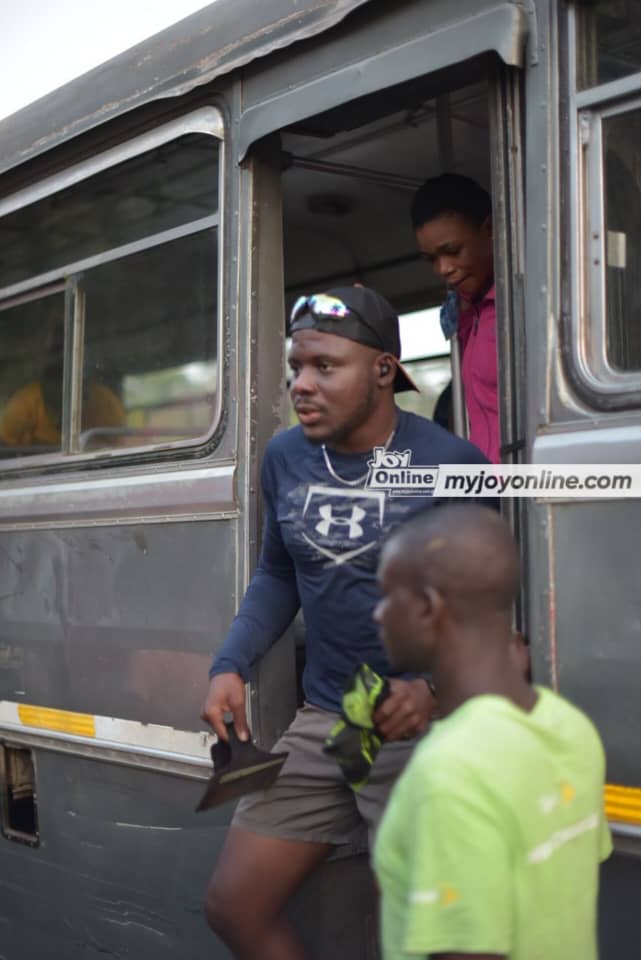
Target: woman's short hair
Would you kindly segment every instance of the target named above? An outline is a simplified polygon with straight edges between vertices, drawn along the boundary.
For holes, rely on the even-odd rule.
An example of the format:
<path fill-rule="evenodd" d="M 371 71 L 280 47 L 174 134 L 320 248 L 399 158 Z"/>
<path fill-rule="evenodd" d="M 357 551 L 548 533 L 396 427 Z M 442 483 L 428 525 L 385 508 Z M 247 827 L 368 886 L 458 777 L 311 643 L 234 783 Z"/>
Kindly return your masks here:
<path fill-rule="evenodd" d="M 428 179 L 418 190 L 414 196 L 411 207 L 412 224 L 415 230 L 427 223 L 445 214 L 454 213 L 467 218 L 480 226 L 491 214 L 492 207 L 490 194 L 475 181 L 468 177 L 454 173 L 445 173 L 439 176 Z"/>

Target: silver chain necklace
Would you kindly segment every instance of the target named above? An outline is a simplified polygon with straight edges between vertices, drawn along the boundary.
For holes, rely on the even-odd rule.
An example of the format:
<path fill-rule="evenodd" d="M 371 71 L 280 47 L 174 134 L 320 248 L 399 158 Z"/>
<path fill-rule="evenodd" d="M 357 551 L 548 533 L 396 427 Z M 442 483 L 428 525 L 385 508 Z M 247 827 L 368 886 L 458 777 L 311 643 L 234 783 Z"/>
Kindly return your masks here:
<path fill-rule="evenodd" d="M 331 463 L 327 449 L 323 442 L 322 447 L 323 455 L 326 467 L 330 475 L 334 479 L 343 484 L 352 487 L 360 486 L 367 478 L 369 474 L 369 470 L 362 476 L 355 479 L 348 480 L 338 475 Z M 388 450 L 397 428 L 396 422 L 383 447 L 384 452 Z"/>

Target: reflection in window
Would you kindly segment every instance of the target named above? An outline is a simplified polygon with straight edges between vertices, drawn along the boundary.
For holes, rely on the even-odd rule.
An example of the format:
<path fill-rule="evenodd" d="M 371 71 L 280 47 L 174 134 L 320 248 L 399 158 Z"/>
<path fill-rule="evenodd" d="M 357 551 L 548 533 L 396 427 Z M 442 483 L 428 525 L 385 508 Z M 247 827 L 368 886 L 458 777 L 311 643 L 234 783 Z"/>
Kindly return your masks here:
<path fill-rule="evenodd" d="M 636 0 L 583 0 L 578 11 L 579 36 L 578 53 L 578 70 L 577 83 L 580 90 L 608 82 L 624 77 L 641 70 L 641 4 Z"/>
<path fill-rule="evenodd" d="M 215 396 L 217 370 L 215 361 L 189 362 L 189 363 L 159 371 L 125 376 L 123 383 L 124 400 L 128 413 L 128 424 L 142 436 L 154 436 L 160 439 L 169 435 L 175 438 L 196 437 L 205 433 L 211 421 L 213 400 Z"/>
<path fill-rule="evenodd" d="M 120 446 L 136 446 L 199 438 L 208 432 L 213 420 L 216 391 L 216 287 L 212 282 L 217 256 L 215 231 L 204 231 L 95 268 L 84 277 L 85 328 L 84 383 L 95 383 L 116 393 L 125 413 L 124 423 L 113 423 L 106 409 L 104 421 L 84 428 L 79 442 L 82 450 L 97 450 Z"/>
<path fill-rule="evenodd" d="M 189 134 L 146 153 L 124 161 L 68 188 L 6 215 L 0 222 L 0 245 L 3 253 L 0 268 L 0 288 L 142 239 L 211 215 L 218 210 L 218 142 L 206 134 Z"/>
<path fill-rule="evenodd" d="M 641 109 L 603 118 L 602 127 L 604 157 L 606 256 L 607 354 L 610 365 L 623 371 L 641 370 Z"/>

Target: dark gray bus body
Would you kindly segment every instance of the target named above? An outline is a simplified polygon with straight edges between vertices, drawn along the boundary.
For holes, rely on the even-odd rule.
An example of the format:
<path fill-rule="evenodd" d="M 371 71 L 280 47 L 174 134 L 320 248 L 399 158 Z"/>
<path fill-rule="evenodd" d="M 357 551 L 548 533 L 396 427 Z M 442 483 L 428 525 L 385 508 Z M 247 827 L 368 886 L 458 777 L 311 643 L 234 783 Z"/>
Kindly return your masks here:
<path fill-rule="evenodd" d="M 251 575 L 260 539 L 259 466 L 265 443 L 288 420 L 283 343 L 285 309 L 299 293 L 355 278 L 380 289 L 404 312 L 438 303 L 442 293 L 416 254 L 407 214 L 411 190 L 427 176 L 453 166 L 492 187 L 495 216 L 502 428 L 507 462 L 624 463 L 639 460 L 641 373 L 632 365 L 621 381 L 591 361 L 605 322 L 585 293 L 582 236 L 590 203 L 590 146 L 578 134 L 615 103 L 635 102 L 635 76 L 576 90 L 570 73 L 578 42 L 577 9 L 555 0 L 498 3 L 493 0 L 220 1 L 0 123 L 0 220 L 83 181 L 95 160 L 111 152 L 96 174 L 176 141 L 200 147 L 199 135 L 216 141 L 218 205 L 166 232 L 105 251 L 0 279 L 0 309 L 19 310 L 42 290 L 65 301 L 65 402 L 61 449 L 0 460 L 0 742 L 3 754 L 3 834 L 0 838 L 0 957 L 9 960 L 37 957 L 227 957 L 206 928 L 200 901 L 231 813 L 228 808 L 196 817 L 193 811 L 207 773 L 209 738 L 199 718 L 212 653 L 220 645 Z M 526 574 L 522 620 L 531 643 L 535 680 L 558 687 L 593 716 L 607 747 L 609 782 L 632 788 L 632 813 L 613 823 L 617 852 L 604 871 L 602 934 L 604 960 L 634 956 L 641 929 L 635 903 L 641 882 L 641 797 L 639 668 L 639 506 L 635 500 L 558 501 L 523 500 L 509 512 L 520 537 Z M 205 302 L 202 362 L 212 376 L 205 425 L 133 426 L 122 432 L 130 447 L 82 446 L 79 422 L 84 329 L 91 327 L 92 272 L 207 231 L 216 232 L 217 256 L 211 256 L 212 297 Z M 366 860 L 361 854 L 327 863 L 292 905 L 292 914 L 317 958 L 374 957 L 374 925 Z M 193 361 L 187 317 L 178 333 L 143 309 L 137 318 L 122 311 L 105 334 L 92 333 L 109 384 L 134 390 L 148 350 L 174 354 L 181 369 Z M 261 743 L 269 746 L 288 723 L 296 706 L 295 648 L 288 633 L 258 667 L 250 692 L 252 726 Z M 161 295 L 188 296 L 184 258 Z M 130 210 L 151 209 L 159 195 L 140 193 Z M 20 777 L 26 818 L 10 796 Z M 140 324 L 140 341 L 127 339 L 134 320 Z M 0 327 L 0 344 L 12 338 L 6 324 Z M 121 334 L 129 357 L 112 346 Z"/>

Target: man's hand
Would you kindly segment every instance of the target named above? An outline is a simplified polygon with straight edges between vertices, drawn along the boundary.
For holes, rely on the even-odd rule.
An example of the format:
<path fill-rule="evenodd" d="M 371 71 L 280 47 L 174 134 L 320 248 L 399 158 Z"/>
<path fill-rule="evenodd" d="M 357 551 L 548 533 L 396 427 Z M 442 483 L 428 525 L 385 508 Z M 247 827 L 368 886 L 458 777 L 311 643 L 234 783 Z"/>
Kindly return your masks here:
<path fill-rule="evenodd" d="M 249 736 L 245 707 L 245 684 L 241 677 L 234 673 L 221 673 L 211 678 L 209 689 L 201 714 L 201 718 L 210 724 L 220 739 L 228 741 L 224 720 L 225 713 L 232 713 L 235 730 L 240 740 L 247 741 Z"/>
<path fill-rule="evenodd" d="M 426 731 L 437 702 L 423 679 L 404 680 L 392 677 L 389 681 L 391 692 L 373 716 L 378 730 L 385 740 L 402 740 L 422 734 Z"/>

